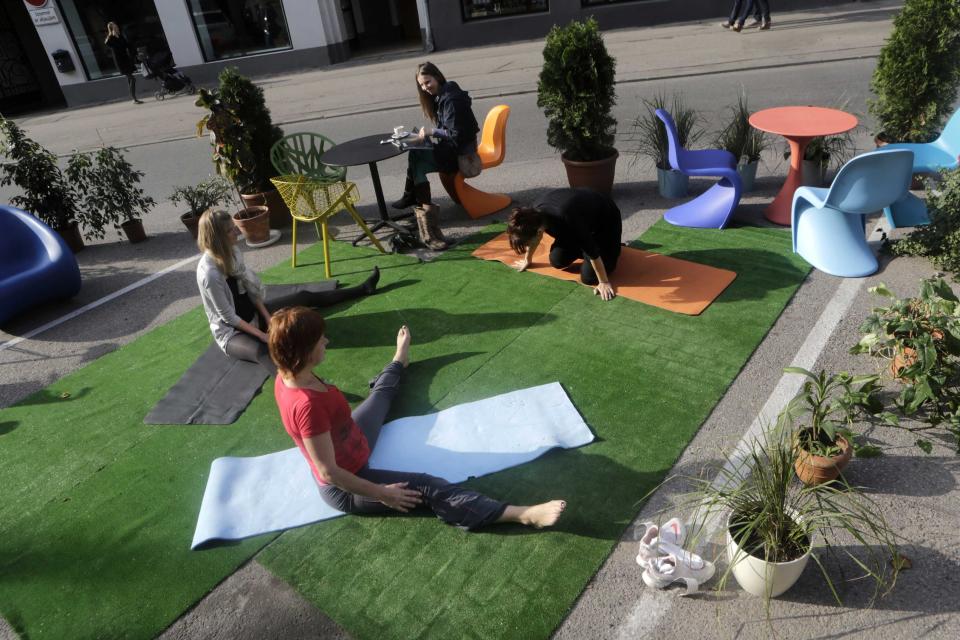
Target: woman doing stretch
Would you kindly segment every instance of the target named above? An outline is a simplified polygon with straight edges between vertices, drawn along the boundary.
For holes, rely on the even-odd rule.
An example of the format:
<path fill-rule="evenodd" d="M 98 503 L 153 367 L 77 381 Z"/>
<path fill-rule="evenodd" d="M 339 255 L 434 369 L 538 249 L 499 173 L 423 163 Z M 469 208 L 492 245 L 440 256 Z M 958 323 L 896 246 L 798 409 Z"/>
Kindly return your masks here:
<path fill-rule="evenodd" d="M 429 62 L 418 65 L 416 76 L 417 89 L 422 110 L 425 116 L 432 124 L 422 127 L 414 138 L 421 141 L 429 137 L 435 140 L 432 150 L 411 150 L 408 155 L 408 166 L 404 195 L 391 206 L 401 209 L 414 205 L 422 241 L 431 249 L 442 250 L 448 247 L 439 226 L 439 210 L 432 202 L 430 184 L 426 173 L 456 174 L 459 170 L 458 156 L 476 153 L 479 128 L 471 107 L 472 99 L 455 82 L 447 80 L 436 66 Z"/>
<path fill-rule="evenodd" d="M 369 468 L 368 461 L 409 359 L 410 332 L 405 325 L 398 332 L 394 358 L 371 383 L 371 393 L 352 413 L 344 396 L 335 386 L 318 378 L 312 370 L 324 360 L 327 343 L 324 320 L 318 312 L 301 307 L 292 307 L 276 312 L 271 321 L 269 336 L 270 353 L 279 371 L 275 381 L 275 396 L 284 427 L 309 463 L 324 502 L 343 512 L 357 514 L 385 513 L 394 510 L 406 513 L 422 504 L 445 522 L 471 531 L 497 522 L 512 522 L 540 528 L 554 524 L 565 507 L 565 501 L 555 500 L 532 506 L 509 505 L 427 474 L 394 471 Z"/>
<path fill-rule="evenodd" d="M 136 70 L 134 62 L 135 57 L 128 42 L 121 33 L 119 26 L 114 22 L 107 22 L 107 37 L 104 43 L 111 49 L 118 71 L 127 78 L 130 95 L 134 103 L 143 104 L 136 96 L 136 80 L 134 74 Z"/>
<path fill-rule="evenodd" d="M 363 284 L 350 288 L 312 291 L 307 287 L 288 295 L 264 301 L 265 289 L 257 276 L 245 263 L 237 245 L 240 233 L 228 211 L 211 209 L 205 212 L 200 219 L 198 233 L 198 246 L 202 253 L 197 269 L 197 281 L 204 308 L 214 339 L 227 356 L 242 360 L 261 363 L 272 374 L 277 373 L 267 349 L 267 335 L 261 327 L 267 328 L 273 310 L 288 306 L 299 305 L 315 307 L 331 305 L 375 292 L 380 272 L 375 266 L 373 273 Z"/>
<path fill-rule="evenodd" d="M 524 257 L 513 265 L 521 272 L 527 269 L 545 232 L 554 239 L 549 256 L 550 266 L 559 269 L 565 269 L 582 257 L 580 278 L 583 283 L 594 287 L 603 300 L 611 300 L 615 295 L 615 290 L 609 280 L 608 274 L 614 272 L 621 250 L 622 223 L 620 211 L 611 198 L 589 189 L 557 189 L 547 193 L 532 207 L 520 207 L 513 210 L 508 223 L 508 231 L 511 247 Z"/>

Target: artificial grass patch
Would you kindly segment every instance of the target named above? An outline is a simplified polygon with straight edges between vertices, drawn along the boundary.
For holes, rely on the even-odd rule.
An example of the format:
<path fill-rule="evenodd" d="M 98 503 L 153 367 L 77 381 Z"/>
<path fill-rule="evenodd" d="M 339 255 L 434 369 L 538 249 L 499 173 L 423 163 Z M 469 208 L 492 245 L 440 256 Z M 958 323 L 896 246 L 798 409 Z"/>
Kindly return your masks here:
<path fill-rule="evenodd" d="M 360 281 L 375 262 L 384 272 L 382 292 L 328 312 L 331 346 L 323 372 L 356 402 L 367 394 L 367 382 L 392 355 L 397 326 L 411 325 L 415 357 L 393 416 L 415 414 L 558 378 L 602 441 L 580 450 L 551 453 L 535 462 L 473 482 L 475 486 L 517 504 L 562 495 L 572 504 L 557 530 L 535 534 L 511 527 L 467 535 L 429 518 L 344 518 L 283 533 L 259 557 L 357 637 L 546 636 L 556 626 L 637 510 L 636 500 L 659 481 L 769 328 L 806 273 L 808 267 L 789 252 L 789 238 L 779 230 L 730 229 L 721 233 L 673 228 L 661 222 L 643 236 L 646 248 L 738 271 L 737 281 L 699 318 L 681 316 L 620 299 L 603 304 L 586 289 L 515 273 L 468 256 L 490 233 L 426 266 L 333 242 L 334 269 L 346 283 Z M 18 631 L 32 638 L 108 637 L 147 638 L 157 634 L 276 535 L 271 534 L 199 552 L 188 551 L 210 461 L 222 455 L 256 455 L 289 447 L 269 391 L 259 395 L 234 426 L 149 427 L 140 420 L 210 341 L 201 310 L 194 310 L 0 413 L 0 423 L 18 425 L 2 434 L 4 499 L 0 503 L 0 610 Z M 266 273 L 267 282 L 294 282 L 321 276 L 322 255 L 314 246 L 295 272 L 284 263 Z"/>

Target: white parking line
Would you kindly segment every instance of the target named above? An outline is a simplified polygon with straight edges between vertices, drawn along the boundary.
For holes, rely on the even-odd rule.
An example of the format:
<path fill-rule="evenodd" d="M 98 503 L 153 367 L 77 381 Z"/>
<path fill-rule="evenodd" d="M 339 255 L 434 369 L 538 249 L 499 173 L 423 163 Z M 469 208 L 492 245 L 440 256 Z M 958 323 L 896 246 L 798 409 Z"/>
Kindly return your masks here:
<path fill-rule="evenodd" d="M 168 273 L 197 260 L 200 256 L 196 255 L 169 266 L 158 272 L 146 277 L 112 293 L 30 331 L 23 335 L 0 344 L 0 351 L 6 350 L 39 334 L 81 315 L 86 312 L 102 305 L 118 297 L 145 285 L 159 278 Z"/>
<path fill-rule="evenodd" d="M 841 283 L 794 357 L 791 365 L 811 370 L 826 346 L 832 333 L 848 311 L 866 278 L 846 278 Z M 802 376 L 784 373 L 756 418 L 737 444 L 725 466 L 725 470 L 731 472 L 742 467 L 743 462 L 764 430 L 765 425 L 773 424 L 776 418 L 785 406 L 798 392 L 804 381 Z M 640 597 L 618 630 L 617 637 L 623 640 L 631 640 L 651 635 L 676 601 L 677 595 L 670 591 L 661 591 L 645 587 Z M 713 538 L 719 528 L 719 514 L 714 514 L 707 522 L 701 539 L 704 543 Z M 868 243 L 876 247 L 879 243 L 882 235 L 888 228 L 883 217 L 868 238 Z M 718 473 L 716 482 L 730 477 L 730 473 Z"/>

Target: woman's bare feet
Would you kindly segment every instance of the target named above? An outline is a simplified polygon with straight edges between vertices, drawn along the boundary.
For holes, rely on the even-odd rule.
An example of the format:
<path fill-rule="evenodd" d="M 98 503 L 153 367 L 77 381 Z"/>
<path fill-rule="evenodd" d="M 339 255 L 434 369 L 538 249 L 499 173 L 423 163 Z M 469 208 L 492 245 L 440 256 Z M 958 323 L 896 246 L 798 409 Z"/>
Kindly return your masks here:
<path fill-rule="evenodd" d="M 551 501 L 531 506 L 520 506 L 508 505 L 497 522 L 515 522 L 538 529 L 551 526 L 557 522 L 566 506 L 566 502 L 562 500 Z"/>
<path fill-rule="evenodd" d="M 397 334 L 397 349 L 393 360 L 402 364 L 405 369 L 409 363 L 409 347 L 411 338 L 409 329 L 406 325 L 402 325 Z"/>

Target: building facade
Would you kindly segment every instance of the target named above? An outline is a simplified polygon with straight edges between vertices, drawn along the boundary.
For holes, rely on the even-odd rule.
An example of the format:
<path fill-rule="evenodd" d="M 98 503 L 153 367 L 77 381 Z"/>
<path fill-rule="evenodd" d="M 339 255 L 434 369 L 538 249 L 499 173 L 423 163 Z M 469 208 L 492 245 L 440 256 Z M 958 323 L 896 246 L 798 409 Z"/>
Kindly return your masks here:
<path fill-rule="evenodd" d="M 236 66 L 246 75 L 260 75 L 329 65 L 368 53 L 459 48 L 543 37 L 551 26 L 594 15 L 603 28 L 643 26 L 666 22 L 718 17 L 730 8 L 727 0 L 4 0 L 0 5 L 0 113 L 8 114 L 48 107 L 75 106 L 128 97 L 127 80 L 119 73 L 110 50 L 105 44 L 107 22 L 116 22 L 132 48 L 149 59 L 169 53 L 178 67 L 198 84 L 211 84 L 225 66 Z M 846 0 L 777 0 L 777 11 L 813 5 L 837 4 Z M 151 95 L 154 86 L 140 81 L 137 88 L 142 95 Z"/>

